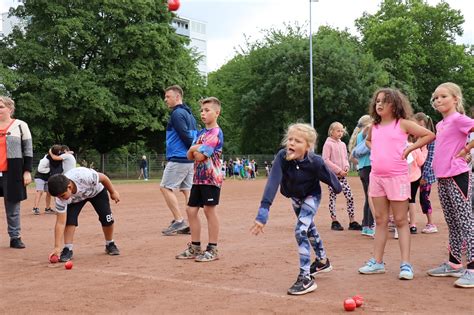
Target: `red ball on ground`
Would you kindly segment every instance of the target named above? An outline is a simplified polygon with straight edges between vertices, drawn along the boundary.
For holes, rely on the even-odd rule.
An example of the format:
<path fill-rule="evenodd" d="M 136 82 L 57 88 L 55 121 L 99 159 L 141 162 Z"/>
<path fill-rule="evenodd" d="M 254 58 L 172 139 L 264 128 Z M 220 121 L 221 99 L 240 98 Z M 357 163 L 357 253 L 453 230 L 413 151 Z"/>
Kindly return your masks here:
<path fill-rule="evenodd" d="M 56 255 L 51 255 L 49 258 L 50 263 L 57 263 L 59 261 L 59 257 Z"/>
<path fill-rule="evenodd" d="M 344 300 L 344 309 L 347 311 L 354 311 L 356 308 L 356 302 L 351 298 L 346 298 L 348 299 Z"/>
<path fill-rule="evenodd" d="M 67 261 L 65 264 L 65 268 L 69 270 L 70 269 L 72 269 L 73 265 L 72 261 Z"/>
<path fill-rule="evenodd" d="M 180 5 L 180 1 L 178 0 L 168 0 L 168 9 L 171 11 L 177 11 L 179 9 Z"/>
<path fill-rule="evenodd" d="M 363 297 L 359 295 L 356 295 L 351 298 L 355 301 L 356 305 L 356 307 L 359 307 L 363 305 Z"/>

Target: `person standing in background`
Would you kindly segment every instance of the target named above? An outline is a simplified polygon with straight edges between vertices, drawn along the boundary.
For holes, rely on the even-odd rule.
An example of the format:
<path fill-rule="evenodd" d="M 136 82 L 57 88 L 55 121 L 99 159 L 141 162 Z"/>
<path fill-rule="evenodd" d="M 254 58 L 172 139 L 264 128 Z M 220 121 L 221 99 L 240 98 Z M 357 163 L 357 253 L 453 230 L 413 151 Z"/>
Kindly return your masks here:
<path fill-rule="evenodd" d="M 160 189 L 165 199 L 166 203 L 173 215 L 173 219 L 170 225 L 161 232 L 165 235 L 174 235 L 178 233 L 189 233 L 189 226 L 185 221 L 180 210 L 177 198 L 174 191 L 178 189 L 183 193 L 186 205 L 188 202 L 189 196 L 193 181 L 194 167 L 193 161 L 187 158 L 187 151 L 191 146 L 197 135 L 197 123 L 189 107 L 183 103 L 183 91 L 181 87 L 177 85 L 169 86 L 165 91 L 165 102 L 172 112 L 166 130 L 166 159 L 167 161 L 162 180 L 160 185 Z"/>
<path fill-rule="evenodd" d="M 11 248 L 22 249 L 26 246 L 21 240 L 20 201 L 27 199 L 26 186 L 32 182 L 31 176 L 33 155 L 32 138 L 28 125 L 24 121 L 12 118 L 15 108 L 15 103 L 10 97 L 0 96 L 0 195 L 4 200 L 5 209 Z"/>

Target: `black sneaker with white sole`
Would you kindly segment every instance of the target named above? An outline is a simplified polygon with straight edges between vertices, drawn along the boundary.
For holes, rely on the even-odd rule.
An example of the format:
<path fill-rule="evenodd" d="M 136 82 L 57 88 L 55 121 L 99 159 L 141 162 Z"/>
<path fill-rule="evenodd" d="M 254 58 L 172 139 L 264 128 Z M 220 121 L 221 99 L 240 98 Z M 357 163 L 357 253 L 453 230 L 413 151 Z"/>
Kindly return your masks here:
<path fill-rule="evenodd" d="M 73 251 L 66 247 L 64 247 L 60 255 L 59 261 L 62 262 L 66 262 L 72 260 L 73 255 Z"/>
<path fill-rule="evenodd" d="M 118 248 L 115 244 L 116 243 L 112 242 L 105 246 L 105 252 L 109 255 L 120 255 L 120 252 Z"/>
<path fill-rule="evenodd" d="M 315 275 L 319 273 L 323 273 L 330 272 L 333 268 L 328 258 L 327 257 L 325 263 L 324 263 L 320 260 L 317 257 L 314 262 L 311 264 L 310 269 L 310 274 L 314 276 Z"/>
<path fill-rule="evenodd" d="M 295 283 L 288 289 L 287 293 L 290 295 L 302 295 L 313 291 L 316 290 L 317 286 L 312 276 L 310 276 L 298 275 L 298 277 Z"/>

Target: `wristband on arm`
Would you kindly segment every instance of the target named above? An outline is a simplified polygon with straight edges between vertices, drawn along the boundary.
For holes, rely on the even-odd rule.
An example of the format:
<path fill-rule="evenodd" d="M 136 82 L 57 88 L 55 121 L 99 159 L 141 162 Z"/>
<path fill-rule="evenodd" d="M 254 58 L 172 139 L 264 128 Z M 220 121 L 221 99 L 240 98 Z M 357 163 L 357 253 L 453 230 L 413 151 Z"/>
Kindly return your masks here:
<path fill-rule="evenodd" d="M 267 222 L 269 213 L 269 209 L 264 208 L 260 208 L 259 207 L 257 216 L 255 220 L 265 225 Z"/>

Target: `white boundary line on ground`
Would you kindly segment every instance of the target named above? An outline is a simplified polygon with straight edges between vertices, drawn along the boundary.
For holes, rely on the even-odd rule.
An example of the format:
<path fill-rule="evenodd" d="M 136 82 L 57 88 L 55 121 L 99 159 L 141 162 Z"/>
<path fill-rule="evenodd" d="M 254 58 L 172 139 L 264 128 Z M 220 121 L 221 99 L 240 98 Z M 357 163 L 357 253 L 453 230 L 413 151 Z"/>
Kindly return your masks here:
<path fill-rule="evenodd" d="M 312 304 L 321 303 L 331 306 L 335 306 L 333 302 L 316 298 L 317 290 L 307 295 L 299 296 L 294 296 L 274 293 L 266 291 L 246 288 L 239 288 L 205 283 L 194 281 L 170 278 L 148 275 L 124 272 L 96 269 L 81 269 L 82 270 L 97 273 L 107 274 L 115 276 L 127 276 L 147 280 L 168 282 L 174 284 L 180 285 L 184 284 L 200 288 L 204 288 L 214 290 L 221 290 L 236 293 L 252 295 L 257 295 L 287 300 L 296 298 L 300 301 L 304 301 Z"/>

